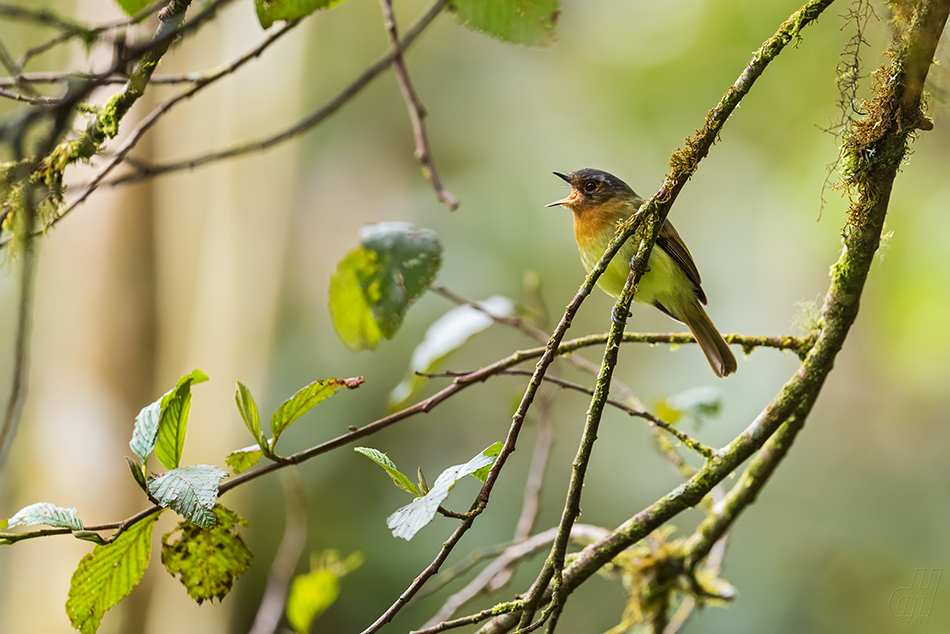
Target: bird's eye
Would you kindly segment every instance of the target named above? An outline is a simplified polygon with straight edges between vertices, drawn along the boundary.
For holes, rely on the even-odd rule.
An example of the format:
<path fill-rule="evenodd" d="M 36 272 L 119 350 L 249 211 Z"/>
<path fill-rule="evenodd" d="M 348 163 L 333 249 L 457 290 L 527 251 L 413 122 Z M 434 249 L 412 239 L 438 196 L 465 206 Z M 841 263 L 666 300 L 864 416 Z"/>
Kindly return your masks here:
<path fill-rule="evenodd" d="M 588 193 L 592 193 L 597 187 L 597 182 L 595 181 L 587 181 L 584 186 L 584 190 Z"/>

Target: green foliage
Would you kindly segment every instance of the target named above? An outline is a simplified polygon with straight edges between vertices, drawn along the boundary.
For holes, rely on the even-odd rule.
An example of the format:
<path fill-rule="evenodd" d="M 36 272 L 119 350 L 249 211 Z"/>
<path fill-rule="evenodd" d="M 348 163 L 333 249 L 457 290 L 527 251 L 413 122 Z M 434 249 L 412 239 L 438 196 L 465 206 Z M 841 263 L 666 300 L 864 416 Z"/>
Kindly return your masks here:
<path fill-rule="evenodd" d="M 654 408 L 657 416 L 665 422 L 675 424 L 685 418 L 691 419 L 697 425 L 709 419 L 719 417 L 723 406 L 723 395 L 720 389 L 712 386 L 702 386 L 693 388 L 669 397 L 657 397 L 654 401 Z"/>
<path fill-rule="evenodd" d="M 241 417 L 252 436 L 258 443 L 262 447 L 267 446 L 264 437 L 261 433 L 259 412 L 255 401 L 249 389 L 242 383 L 238 380 L 235 395 L 236 405 Z"/>
<path fill-rule="evenodd" d="M 263 456 L 263 452 L 260 445 L 256 444 L 231 452 L 226 459 L 226 464 L 236 473 L 240 473 L 257 463 Z"/>
<path fill-rule="evenodd" d="M 449 5 L 449 9 L 455 12 L 458 22 L 468 28 L 485 33 L 510 43 L 543 46 L 551 45 L 555 40 L 556 24 L 560 13 L 559 0 L 452 0 Z"/>
<path fill-rule="evenodd" d="M 162 464 L 171 469 L 178 466 L 184 442 L 191 396 L 191 386 L 208 380 L 208 375 L 197 369 L 192 372 L 179 378 L 175 388 L 166 393 L 159 399 L 141 410 L 136 417 L 132 436 L 129 445 L 144 467 L 149 455 L 154 449 Z"/>
<path fill-rule="evenodd" d="M 175 389 L 164 396 L 162 400 L 160 421 L 158 427 L 155 448 L 155 455 L 167 469 L 174 469 L 179 466 L 186 436 L 191 397 L 191 385 L 208 381 L 208 376 L 201 371 L 196 369 L 192 373 L 183 376 L 179 379 Z"/>
<path fill-rule="evenodd" d="M 115 0 L 125 13 L 131 16 L 135 15 L 150 4 L 152 0 Z"/>
<path fill-rule="evenodd" d="M 366 447 L 355 447 L 355 451 L 371 459 L 379 465 L 390 475 L 397 487 L 415 496 L 419 496 L 423 495 L 409 478 L 397 469 L 395 465 L 387 455 L 375 449 Z"/>
<path fill-rule="evenodd" d="M 179 575 L 181 582 L 187 590 L 188 595 L 200 605 L 204 600 L 223 599 L 229 592 L 235 579 L 249 568 L 252 554 L 238 531 L 238 526 L 247 526 L 246 520 L 219 504 L 212 509 L 216 522 L 213 528 L 200 528 L 187 522 L 180 522 L 176 528 L 162 536 L 161 559 L 168 573 L 173 576 Z M 177 532 L 177 541 L 171 541 Z"/>
<path fill-rule="evenodd" d="M 470 306 L 460 306 L 450 310 L 432 324 L 428 329 L 421 344 L 414 350 L 406 377 L 389 394 L 389 406 L 392 411 L 405 407 L 421 388 L 425 380 L 419 373 L 426 374 L 436 372 L 450 356 L 467 342 L 470 337 L 486 329 L 494 323 L 489 315 Z M 515 308 L 512 301 L 502 296 L 493 296 L 479 304 L 485 311 L 496 316 L 508 316 L 514 313 Z"/>
<path fill-rule="evenodd" d="M 255 0 L 255 7 L 261 26 L 267 30 L 275 21 L 282 20 L 288 21 L 298 19 L 306 16 L 317 10 L 334 6 L 344 0 Z"/>
<path fill-rule="evenodd" d="M 71 579 L 66 611 L 73 626 L 84 634 L 92 634 L 97 631 L 103 614 L 129 593 L 142 578 L 150 556 L 152 527 L 158 517 L 157 513 L 136 523 L 109 544 L 96 546 L 92 552 L 83 557 Z"/>
<path fill-rule="evenodd" d="M 473 475 L 477 472 L 494 464 L 502 443 L 495 443 L 466 463 L 450 467 L 441 473 L 426 495 L 399 509 L 387 518 L 387 525 L 395 536 L 410 540 L 423 527 L 433 520 L 440 505 L 458 481 L 467 475 Z"/>
<path fill-rule="evenodd" d="M 428 229 L 416 230 L 411 224 L 392 222 L 373 225 L 361 231 L 361 245 L 341 260 L 331 278 L 329 293 L 329 308 L 334 327 L 341 341 L 351 350 L 375 349 L 382 338 L 391 339 L 400 327 L 408 308 L 426 289 L 434 279 L 441 264 L 442 247 L 437 235 Z"/>
<path fill-rule="evenodd" d="M 479 480 L 484 483 L 487 479 L 490 470 L 495 461 L 493 459 L 491 462 L 473 472 L 472 475 Z M 481 455 L 488 457 L 497 457 L 500 453 L 505 443 L 498 441 L 483 451 Z"/>
<path fill-rule="evenodd" d="M 361 553 L 355 552 L 341 562 L 337 551 L 329 550 L 319 554 L 311 554 L 311 573 L 295 577 L 289 589 L 286 610 L 287 618 L 296 633 L 303 634 L 309 632 L 313 621 L 331 605 L 339 595 L 341 578 L 361 565 L 363 560 Z"/>
<path fill-rule="evenodd" d="M 8 520 L 0 521 L 0 529 L 42 524 L 59 528 L 67 528 L 75 530 L 80 530 L 84 529 L 82 521 L 77 517 L 77 510 L 73 508 L 64 508 L 48 503 L 40 502 L 28 506 L 20 510 Z"/>
<path fill-rule="evenodd" d="M 296 392 L 292 397 L 281 404 L 271 417 L 271 428 L 273 435 L 272 446 L 276 441 L 280 434 L 285 430 L 297 419 L 318 404 L 333 395 L 343 386 L 353 390 L 363 383 L 363 378 L 359 377 L 350 379 L 332 378 L 314 382 Z"/>
<path fill-rule="evenodd" d="M 205 465 L 197 465 L 173 469 L 150 479 L 148 483 L 149 491 L 162 506 L 171 508 L 190 522 L 202 528 L 209 528 L 215 524 L 215 515 L 212 510 L 217 500 L 219 483 L 222 478 L 228 476 L 227 472 L 215 466 Z"/>

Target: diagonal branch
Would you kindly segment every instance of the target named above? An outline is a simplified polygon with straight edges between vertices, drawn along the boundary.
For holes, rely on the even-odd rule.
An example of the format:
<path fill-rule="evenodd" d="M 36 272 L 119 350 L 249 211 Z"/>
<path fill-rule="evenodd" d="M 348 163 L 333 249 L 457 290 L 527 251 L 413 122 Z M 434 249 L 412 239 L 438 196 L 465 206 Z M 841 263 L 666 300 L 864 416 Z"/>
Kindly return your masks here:
<path fill-rule="evenodd" d="M 424 122 L 427 113 L 411 83 L 402 53 L 399 51 L 400 41 L 391 0 L 380 0 L 385 22 L 391 45 L 396 54 L 392 63 L 403 98 L 407 105 L 416 143 L 415 156 L 422 168 L 423 173 L 434 189 L 439 200 L 444 203 L 453 211 L 458 208 L 458 202 L 452 194 L 444 188 L 433 163 Z"/>

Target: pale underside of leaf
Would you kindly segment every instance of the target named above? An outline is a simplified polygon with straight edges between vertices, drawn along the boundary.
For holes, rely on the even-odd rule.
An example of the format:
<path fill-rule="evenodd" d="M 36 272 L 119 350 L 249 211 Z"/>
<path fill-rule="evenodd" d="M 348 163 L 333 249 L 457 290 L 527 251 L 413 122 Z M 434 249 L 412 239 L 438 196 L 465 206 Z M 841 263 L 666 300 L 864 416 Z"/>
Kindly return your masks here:
<path fill-rule="evenodd" d="M 460 479 L 494 463 L 498 455 L 485 455 L 496 446 L 493 445 L 464 464 L 452 466 L 441 473 L 438 477 L 430 490 L 426 495 L 399 509 L 387 518 L 387 525 L 391 530 L 394 536 L 409 540 L 423 527 L 429 523 L 434 518 L 439 506 Z"/>

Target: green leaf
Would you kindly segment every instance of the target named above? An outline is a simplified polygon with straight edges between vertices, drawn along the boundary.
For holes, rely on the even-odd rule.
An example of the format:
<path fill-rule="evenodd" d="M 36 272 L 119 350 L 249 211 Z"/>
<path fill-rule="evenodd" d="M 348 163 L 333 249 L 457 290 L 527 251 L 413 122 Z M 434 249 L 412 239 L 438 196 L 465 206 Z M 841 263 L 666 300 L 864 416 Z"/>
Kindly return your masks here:
<path fill-rule="evenodd" d="M 674 424 L 685 418 L 693 420 L 694 424 L 699 425 L 706 420 L 720 416 L 723 405 L 723 394 L 719 388 L 711 386 L 699 386 L 685 391 L 667 398 L 661 396 L 654 399 L 653 405 L 657 416 L 669 424 Z"/>
<path fill-rule="evenodd" d="M 12 528 L 18 526 L 27 526 L 41 524 L 59 528 L 67 528 L 75 530 L 83 530 L 83 523 L 76 515 L 78 511 L 74 508 L 64 508 L 48 503 L 40 502 L 28 506 L 20 510 L 8 520 L 2 528 Z"/>
<path fill-rule="evenodd" d="M 157 438 L 157 433 L 161 415 L 162 401 L 170 392 L 141 410 L 135 420 L 132 437 L 129 443 L 131 449 L 145 466 L 147 458 L 154 448 Z"/>
<path fill-rule="evenodd" d="M 482 455 L 489 457 L 497 457 L 500 453 L 503 447 L 504 443 L 499 441 L 482 451 Z M 486 481 L 490 470 L 494 462 L 493 460 L 491 465 L 489 464 L 479 469 L 472 473 L 474 477 L 483 482 Z"/>
<path fill-rule="evenodd" d="M 222 478 L 228 476 L 227 472 L 215 466 L 205 465 L 197 465 L 174 469 L 150 479 L 148 483 L 149 491 L 163 507 L 169 507 L 197 526 L 208 529 L 215 524 L 215 515 L 212 511 L 217 499 L 219 483 Z"/>
<path fill-rule="evenodd" d="M 275 21 L 282 20 L 288 21 L 298 19 L 306 16 L 317 10 L 334 6 L 344 0 L 255 0 L 255 6 L 261 26 L 267 30 Z"/>
<path fill-rule="evenodd" d="M 242 383 L 238 380 L 235 395 L 236 405 L 242 419 L 252 436 L 254 440 L 261 444 L 263 439 L 260 428 L 260 420 L 258 407 L 249 389 Z"/>
<path fill-rule="evenodd" d="M 273 414 L 271 420 L 271 429 L 275 439 L 297 419 L 316 405 L 330 397 L 343 387 L 355 389 L 364 382 L 362 377 L 348 379 L 334 378 L 316 381 L 298 391 L 289 399 L 283 402 Z"/>
<path fill-rule="evenodd" d="M 454 11 L 458 22 L 470 29 L 486 33 L 509 43 L 542 46 L 551 45 L 555 40 L 556 24 L 560 13 L 558 0 L 451 0 L 448 6 L 450 11 Z"/>
<path fill-rule="evenodd" d="M 334 327 L 341 341 L 351 350 L 375 349 L 382 338 L 391 339 L 398 330 L 410 305 L 422 294 L 433 280 L 441 264 L 442 247 L 436 234 L 428 229 L 417 230 L 410 224 L 392 222 L 373 225 L 361 231 L 361 246 L 347 255 L 339 264 L 330 281 L 329 308 Z"/>
<path fill-rule="evenodd" d="M 219 504 L 212 509 L 217 521 L 213 528 L 200 528 L 183 521 L 174 530 L 163 535 L 161 557 L 167 571 L 173 577 L 178 575 L 189 596 L 200 605 L 204 600 L 223 599 L 229 592 L 235 579 L 246 571 L 249 567 L 252 554 L 238 531 L 238 526 L 247 526 L 246 520 Z M 178 541 L 171 541 L 177 531 Z"/>
<path fill-rule="evenodd" d="M 71 579 L 66 609 L 67 614 L 74 628 L 85 634 L 93 634 L 97 631 L 103 614 L 129 593 L 142 578 L 150 556 L 152 528 L 158 516 L 154 514 L 134 524 L 109 544 L 96 546 L 92 552 L 83 557 Z"/>
<path fill-rule="evenodd" d="M 130 16 L 133 16 L 141 11 L 150 4 L 154 0 L 116 0 L 117 4 L 121 7 L 124 12 Z"/>
<path fill-rule="evenodd" d="M 311 573 L 295 577 L 290 587 L 286 607 L 287 620 L 297 634 L 305 634 L 310 631 L 313 621 L 336 601 L 340 588 L 340 579 L 348 573 L 361 565 L 363 559 L 361 553 L 354 553 L 341 562 L 336 551 L 328 550 L 321 554 L 311 555 Z"/>
<path fill-rule="evenodd" d="M 126 456 L 127 463 L 136 482 L 143 491 L 147 491 L 147 483 L 144 471 L 141 465 L 133 459 Z"/>
<path fill-rule="evenodd" d="M 471 336 L 486 329 L 494 323 L 491 316 L 470 306 L 460 306 L 450 310 L 432 324 L 427 331 L 422 342 L 413 352 L 406 377 L 390 392 L 388 407 L 393 411 L 405 407 L 426 381 L 416 373 L 434 373 L 457 350 L 465 344 Z M 504 317 L 513 314 L 515 309 L 514 303 L 509 299 L 501 296 L 493 296 L 479 304 L 486 312 L 498 317 Z"/>
<path fill-rule="evenodd" d="M 397 487 L 417 497 L 422 495 L 413 482 L 404 474 L 397 469 L 395 465 L 387 455 L 375 449 L 366 447 L 356 447 L 355 451 L 371 459 L 383 468 L 390 476 Z"/>
<path fill-rule="evenodd" d="M 231 452 L 226 459 L 226 464 L 236 473 L 241 473 L 255 464 L 262 458 L 263 454 L 260 445 L 256 444 Z"/>
<path fill-rule="evenodd" d="M 450 467 L 440 474 L 428 493 L 396 511 L 387 518 L 387 524 L 395 537 L 401 537 L 409 541 L 423 527 L 429 523 L 434 518 L 439 506 L 460 479 L 492 465 L 497 457 L 497 452 L 493 455 L 488 455 L 500 443 L 496 443 L 477 455 L 467 463 Z"/>
<path fill-rule="evenodd" d="M 183 450 L 187 428 L 191 397 L 191 386 L 208 380 L 208 376 L 200 370 L 196 369 L 192 373 L 180 377 L 175 388 L 165 395 L 161 401 L 161 414 L 157 432 L 157 439 L 155 445 L 155 455 L 167 469 L 178 468 Z"/>

